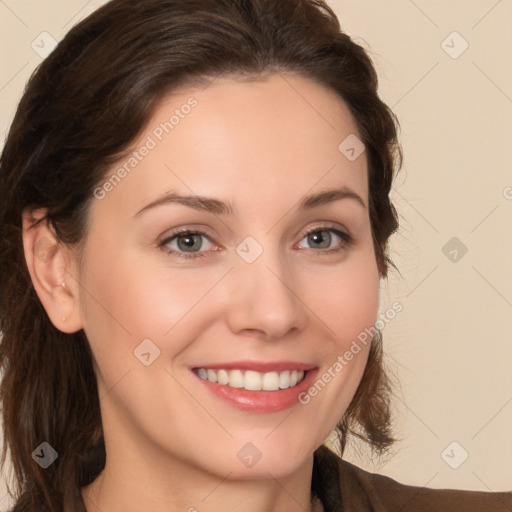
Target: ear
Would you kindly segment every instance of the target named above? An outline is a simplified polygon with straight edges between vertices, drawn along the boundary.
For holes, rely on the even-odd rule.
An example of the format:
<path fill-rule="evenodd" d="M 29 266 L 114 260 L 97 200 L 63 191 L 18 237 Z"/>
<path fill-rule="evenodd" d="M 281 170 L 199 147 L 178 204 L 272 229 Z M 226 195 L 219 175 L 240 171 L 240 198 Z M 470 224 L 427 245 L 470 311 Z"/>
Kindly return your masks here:
<path fill-rule="evenodd" d="M 46 219 L 37 224 L 37 220 L 44 219 L 47 209 L 26 210 L 22 214 L 22 234 L 25 258 L 30 276 L 36 292 L 51 321 L 56 328 L 65 333 L 74 333 L 82 328 L 82 321 L 80 313 L 79 294 L 75 263 L 64 245 L 59 242 L 53 230 Z"/>

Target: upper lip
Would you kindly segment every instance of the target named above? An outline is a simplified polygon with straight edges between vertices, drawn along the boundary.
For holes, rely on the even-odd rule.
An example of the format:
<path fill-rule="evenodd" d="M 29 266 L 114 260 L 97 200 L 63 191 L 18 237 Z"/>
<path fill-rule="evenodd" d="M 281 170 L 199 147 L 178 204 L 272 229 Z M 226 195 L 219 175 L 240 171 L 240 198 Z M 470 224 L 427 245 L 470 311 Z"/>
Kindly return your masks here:
<path fill-rule="evenodd" d="M 244 361 L 237 361 L 209 364 L 194 366 L 193 369 L 203 368 L 208 369 L 236 369 L 257 371 L 262 373 L 275 371 L 278 372 L 289 370 L 306 371 L 316 368 L 316 365 L 292 361 L 276 361 L 272 362 L 256 361 Z"/>

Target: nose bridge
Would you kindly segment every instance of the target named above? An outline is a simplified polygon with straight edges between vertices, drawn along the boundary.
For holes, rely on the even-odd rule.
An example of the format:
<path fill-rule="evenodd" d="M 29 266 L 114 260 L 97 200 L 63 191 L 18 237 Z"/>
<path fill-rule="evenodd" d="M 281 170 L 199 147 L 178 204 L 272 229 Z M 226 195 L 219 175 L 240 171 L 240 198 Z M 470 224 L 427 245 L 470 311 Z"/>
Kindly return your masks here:
<path fill-rule="evenodd" d="M 252 237 L 248 237 L 238 245 L 234 259 L 233 286 L 228 316 L 232 329 L 236 332 L 248 329 L 261 331 L 270 339 L 278 339 L 294 328 L 302 328 L 306 318 L 296 290 L 297 283 L 293 278 L 293 270 L 285 260 L 277 244 L 270 244 L 268 236 L 265 248 Z"/>

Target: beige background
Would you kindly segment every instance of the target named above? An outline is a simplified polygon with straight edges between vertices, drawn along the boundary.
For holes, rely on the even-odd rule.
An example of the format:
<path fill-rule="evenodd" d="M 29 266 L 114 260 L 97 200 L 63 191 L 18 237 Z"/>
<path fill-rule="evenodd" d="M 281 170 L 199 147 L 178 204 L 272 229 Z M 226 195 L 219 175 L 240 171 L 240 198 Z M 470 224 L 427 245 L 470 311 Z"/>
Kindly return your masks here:
<path fill-rule="evenodd" d="M 381 80 L 381 96 L 400 117 L 405 159 L 392 196 L 400 213 L 401 231 L 392 240 L 392 256 L 404 277 L 392 271 L 382 290 L 382 311 L 398 300 L 404 308 L 383 330 L 388 364 L 401 383 L 396 396 L 396 430 L 402 441 L 396 444 L 394 456 L 377 464 L 359 456 L 355 448 L 349 450 L 347 458 L 366 468 L 410 484 L 485 490 L 512 490 L 512 338 L 511 333 L 512 293 L 512 65 L 512 0 L 492 0 L 414 0 L 330 0 L 344 28 L 359 43 L 370 49 Z M 0 0 L 1 67 L 0 72 L 0 134 L 2 142 L 28 77 L 42 59 L 30 45 L 40 40 L 44 31 L 59 41 L 73 24 L 105 2 L 95 0 Z M 453 247 L 442 249 L 453 236 L 467 247 L 467 253 L 454 262 Z M 0 486 L 0 510 L 7 510 L 9 502 Z M 455 470 L 447 464 L 459 463 L 465 450 L 470 456 Z M 454 59 L 468 42 L 468 49 Z"/>

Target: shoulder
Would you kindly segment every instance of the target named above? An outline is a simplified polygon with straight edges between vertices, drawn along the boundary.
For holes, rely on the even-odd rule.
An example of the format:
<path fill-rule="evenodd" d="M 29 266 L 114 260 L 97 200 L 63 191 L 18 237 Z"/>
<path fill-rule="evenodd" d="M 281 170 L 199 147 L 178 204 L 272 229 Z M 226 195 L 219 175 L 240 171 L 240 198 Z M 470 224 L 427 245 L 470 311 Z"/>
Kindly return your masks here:
<path fill-rule="evenodd" d="M 328 485 L 332 486 L 336 481 L 341 499 L 341 506 L 339 510 L 345 511 L 404 512 L 512 512 L 512 492 L 487 492 L 444 489 L 433 489 L 403 484 L 391 478 L 366 471 L 348 462 L 343 460 L 323 445 L 315 454 L 315 460 L 317 467 L 335 474 L 335 478 Z M 336 502 L 336 491 L 331 490 L 325 497 L 327 501 Z"/>

